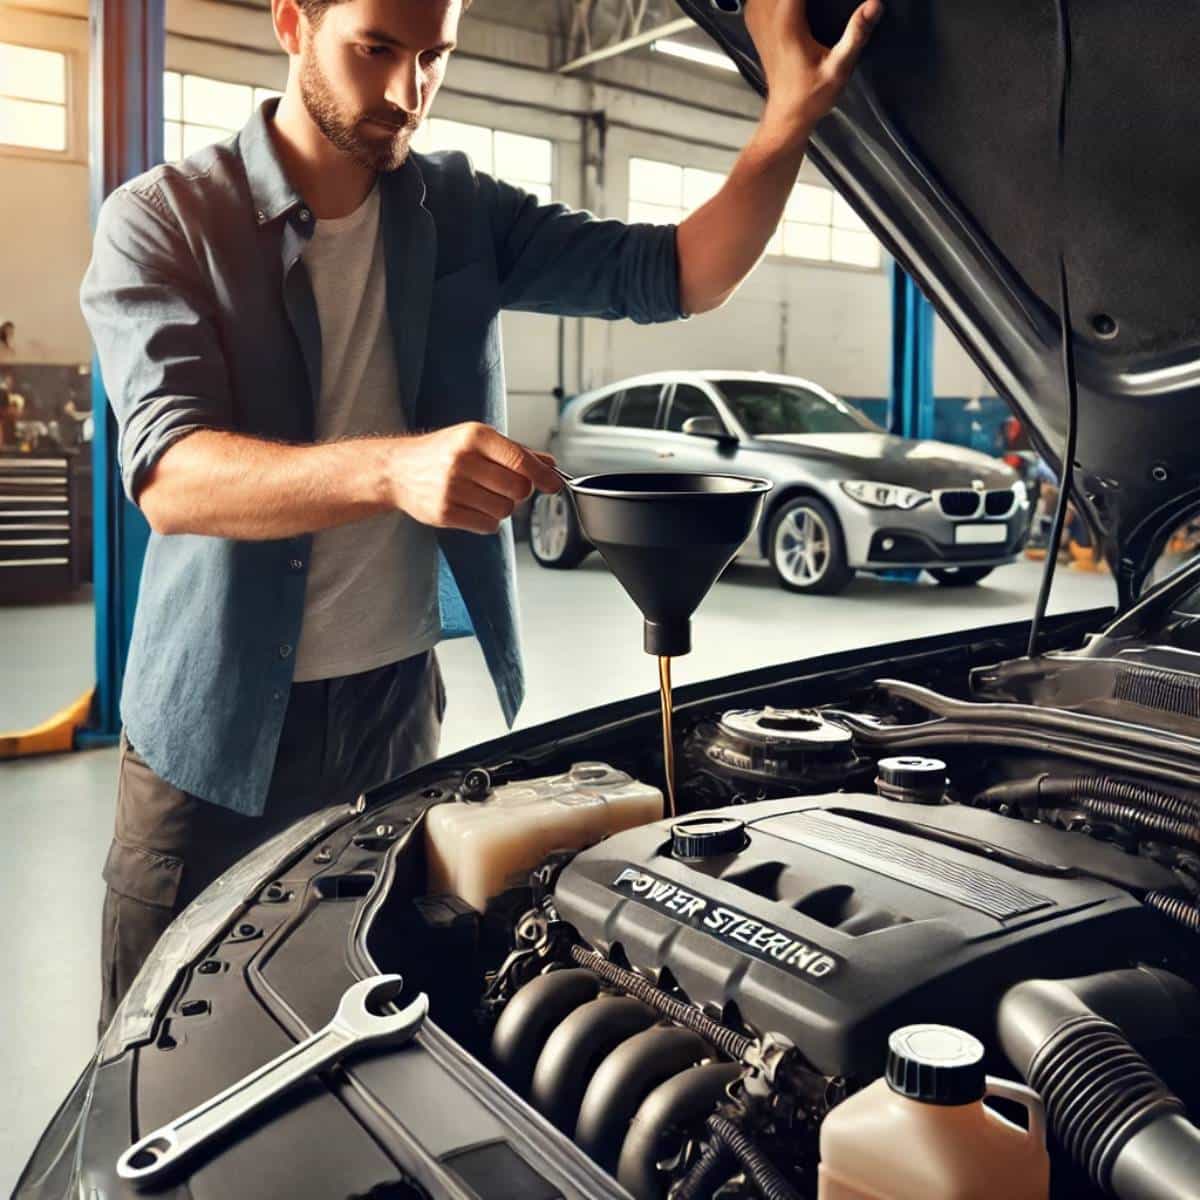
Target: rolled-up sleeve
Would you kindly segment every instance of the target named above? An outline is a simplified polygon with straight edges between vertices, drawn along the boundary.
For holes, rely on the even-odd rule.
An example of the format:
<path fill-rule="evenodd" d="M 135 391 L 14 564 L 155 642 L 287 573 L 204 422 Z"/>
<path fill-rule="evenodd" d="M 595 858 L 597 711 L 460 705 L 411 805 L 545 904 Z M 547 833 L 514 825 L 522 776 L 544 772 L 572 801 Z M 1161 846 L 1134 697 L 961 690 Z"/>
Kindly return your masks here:
<path fill-rule="evenodd" d="M 102 379 L 119 426 L 118 452 L 125 491 L 135 504 L 145 477 L 164 452 L 182 437 L 197 430 L 229 427 L 232 411 L 227 368 L 212 309 L 193 254 L 169 209 L 149 194 L 122 187 L 105 200 L 98 219 L 92 258 L 81 287 L 81 307 L 98 355 Z"/>
<path fill-rule="evenodd" d="M 481 173 L 477 178 L 481 196 L 490 211 L 503 308 L 559 315 L 627 319 L 643 324 L 682 320 L 675 225 L 626 224 L 555 204 L 542 205 L 536 197 L 514 186 Z"/>

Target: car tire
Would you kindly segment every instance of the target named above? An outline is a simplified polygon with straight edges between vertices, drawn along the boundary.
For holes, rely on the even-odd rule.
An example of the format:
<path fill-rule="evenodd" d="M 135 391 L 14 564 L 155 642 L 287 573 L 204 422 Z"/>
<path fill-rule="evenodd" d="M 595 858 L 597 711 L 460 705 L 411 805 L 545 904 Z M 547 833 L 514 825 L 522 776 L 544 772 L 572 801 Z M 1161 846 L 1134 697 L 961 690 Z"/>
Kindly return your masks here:
<path fill-rule="evenodd" d="M 930 569 L 929 573 L 941 587 L 963 587 L 974 586 L 991 574 L 994 568 L 988 567 L 962 567 L 951 569 Z"/>
<path fill-rule="evenodd" d="M 531 507 L 529 537 L 531 553 L 540 566 L 549 569 L 572 569 L 581 564 L 593 548 L 583 535 L 572 503 L 564 490 L 554 494 L 538 493 Z"/>
<path fill-rule="evenodd" d="M 801 496 L 784 503 L 770 520 L 767 539 L 767 557 L 779 583 L 787 591 L 809 594 L 835 594 L 843 590 L 854 576 L 854 570 L 848 565 L 844 537 L 839 521 L 828 504 L 814 496 Z"/>

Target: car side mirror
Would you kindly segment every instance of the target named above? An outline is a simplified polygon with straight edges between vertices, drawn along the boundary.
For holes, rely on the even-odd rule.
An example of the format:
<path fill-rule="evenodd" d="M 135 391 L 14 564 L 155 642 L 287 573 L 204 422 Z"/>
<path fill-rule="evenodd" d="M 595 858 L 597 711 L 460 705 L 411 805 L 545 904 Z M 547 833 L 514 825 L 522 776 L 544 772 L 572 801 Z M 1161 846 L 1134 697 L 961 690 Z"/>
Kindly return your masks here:
<path fill-rule="evenodd" d="M 737 440 L 723 425 L 716 417 L 697 416 L 686 419 L 682 426 L 682 432 L 688 435 L 706 438 L 725 443 L 733 443 Z"/>

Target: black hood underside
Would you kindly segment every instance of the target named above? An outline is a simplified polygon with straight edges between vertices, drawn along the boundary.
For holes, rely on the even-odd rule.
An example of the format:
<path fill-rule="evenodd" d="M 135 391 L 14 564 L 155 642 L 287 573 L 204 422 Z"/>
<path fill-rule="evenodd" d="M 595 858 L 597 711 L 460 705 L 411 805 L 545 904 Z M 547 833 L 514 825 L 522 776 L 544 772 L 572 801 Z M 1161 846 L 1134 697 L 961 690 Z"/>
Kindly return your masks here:
<path fill-rule="evenodd" d="M 1067 282 L 1078 399 L 1075 493 L 1106 540 L 1123 607 L 1137 595 L 1168 534 L 1200 499 L 1200 140 L 1195 135 L 1200 6 L 1158 0 L 1136 5 L 1105 0 L 888 0 L 882 21 L 838 109 L 822 123 L 812 141 L 811 158 L 916 281 L 1002 396 L 1021 414 L 1042 453 L 1058 468 L 1066 446 L 1067 410 L 1061 331 L 1060 255 Z M 761 70 L 741 16 L 720 11 L 708 0 L 680 0 L 680 6 L 728 52 L 753 87 L 765 91 Z M 817 39 L 831 45 L 855 7 L 853 0 L 808 0 L 810 20 Z"/>

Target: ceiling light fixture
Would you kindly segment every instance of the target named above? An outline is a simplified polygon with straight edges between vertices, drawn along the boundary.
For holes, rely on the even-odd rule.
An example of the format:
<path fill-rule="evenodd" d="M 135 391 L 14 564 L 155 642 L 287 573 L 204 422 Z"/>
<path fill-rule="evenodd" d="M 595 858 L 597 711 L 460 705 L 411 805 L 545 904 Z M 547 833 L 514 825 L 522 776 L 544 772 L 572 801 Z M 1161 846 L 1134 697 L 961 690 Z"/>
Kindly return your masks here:
<path fill-rule="evenodd" d="M 727 56 L 720 52 L 669 39 L 660 39 L 652 42 L 650 47 L 652 51 L 687 60 L 707 66 L 729 71 L 736 72 L 738 68 Z"/>

